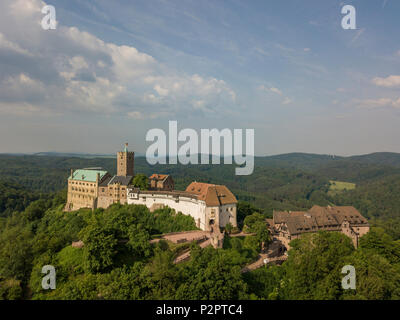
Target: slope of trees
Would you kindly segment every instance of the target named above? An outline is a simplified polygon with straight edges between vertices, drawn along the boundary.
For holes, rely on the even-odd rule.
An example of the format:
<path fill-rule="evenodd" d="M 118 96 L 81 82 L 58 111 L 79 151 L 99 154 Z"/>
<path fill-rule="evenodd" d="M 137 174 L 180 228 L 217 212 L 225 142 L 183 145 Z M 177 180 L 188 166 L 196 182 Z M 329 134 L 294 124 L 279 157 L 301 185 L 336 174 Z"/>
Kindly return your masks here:
<path fill-rule="evenodd" d="M 342 234 L 334 232 L 322 232 L 314 234 L 307 234 L 300 239 L 293 240 L 290 244 L 294 247 L 289 251 L 289 259 L 281 266 L 274 266 L 264 267 L 244 275 L 250 291 L 254 298 L 263 299 L 329 300 L 359 299 L 364 300 L 368 299 L 375 300 L 400 299 L 400 272 L 399 255 L 400 243 L 393 240 L 381 230 L 373 228 L 370 233 L 361 238 L 361 243 L 359 249 L 355 250 L 349 238 Z M 340 272 L 345 265 L 353 265 L 356 272 L 356 289 L 343 290 L 341 282 L 344 275 Z"/>
<path fill-rule="evenodd" d="M 11 215 L 13 211 L 23 211 L 29 204 L 31 202 L 40 198 L 40 194 L 27 190 L 21 186 L 14 183 L 0 181 L 0 217 L 5 217 Z"/>
<path fill-rule="evenodd" d="M 192 180 L 224 184 L 228 186 L 238 198 L 238 224 L 257 235 L 243 238 L 226 238 L 224 249 L 202 248 L 193 244 L 174 245 L 162 241 L 150 245 L 151 238 L 162 233 L 196 229 L 193 219 L 166 208 L 150 213 L 145 206 L 114 205 L 105 210 L 82 210 L 66 213 L 62 211 L 66 201 L 65 184 L 70 168 L 101 166 L 112 173 L 116 171 L 115 159 L 105 158 L 90 159 L 40 156 L 0 156 L 0 274 L 0 299 L 276 299 L 400 299 L 400 275 L 400 162 L 397 154 L 389 154 L 389 158 L 380 154 L 347 158 L 298 154 L 257 158 L 254 174 L 250 176 L 234 176 L 235 165 L 163 166 L 149 166 L 143 158 L 136 158 L 135 169 L 147 176 L 154 172 L 172 174 L 178 189 L 184 189 Z M 244 274 L 239 273 L 243 266 L 257 259 L 262 242 L 269 242 L 269 236 L 265 229 L 264 219 L 271 216 L 273 210 L 305 210 L 315 204 L 353 205 L 377 227 L 361 239 L 360 246 L 356 251 L 347 237 L 337 233 L 310 234 L 294 241 L 287 261 L 281 266 L 269 266 Z M 46 291 L 41 288 L 41 267 L 47 264 L 55 265 L 57 273 L 57 290 Z M 357 289 L 344 291 L 341 287 L 341 268 L 347 264 L 354 265 L 357 273 Z M 328 191 L 330 179 L 357 183 L 356 189 L 329 195 Z M 177 265 L 172 262 L 177 254 L 186 248 L 191 250 L 191 260 Z M 73 248 L 71 243 L 82 239 L 85 244 L 83 248 Z"/>
<path fill-rule="evenodd" d="M 90 210 L 84 209 L 66 213 L 62 211 L 63 201 L 62 196 L 46 201 L 40 199 L 33 202 L 24 210 L 0 221 L 0 299 L 7 299 L 400 299 L 400 242 L 394 240 L 381 228 L 373 228 L 370 233 L 361 238 L 360 247 L 356 250 L 347 236 L 334 232 L 322 232 L 308 235 L 292 241 L 288 260 L 281 266 L 269 266 L 244 274 L 240 273 L 243 267 L 257 258 L 262 241 L 268 241 L 268 234 L 262 230 L 263 217 L 261 213 L 253 212 L 252 206 L 246 206 L 252 214 L 245 214 L 244 224 L 257 235 L 243 238 L 227 238 L 223 249 L 201 248 L 195 244 L 173 244 L 162 241 L 152 244 L 148 241 L 158 233 L 196 229 L 192 217 L 178 214 L 167 208 L 150 213 L 144 205 L 114 205 L 107 209 Z M 352 264 L 357 271 L 357 289 L 348 291 L 341 289 L 342 266 Z M 49 264 L 55 267 L 57 275 L 57 288 L 53 290 L 42 290 L 42 266 Z M 176 265 L 172 262 L 180 250 L 186 248 L 191 249 L 191 260 Z M 71 247 L 71 241 L 84 240 L 83 248 Z"/>

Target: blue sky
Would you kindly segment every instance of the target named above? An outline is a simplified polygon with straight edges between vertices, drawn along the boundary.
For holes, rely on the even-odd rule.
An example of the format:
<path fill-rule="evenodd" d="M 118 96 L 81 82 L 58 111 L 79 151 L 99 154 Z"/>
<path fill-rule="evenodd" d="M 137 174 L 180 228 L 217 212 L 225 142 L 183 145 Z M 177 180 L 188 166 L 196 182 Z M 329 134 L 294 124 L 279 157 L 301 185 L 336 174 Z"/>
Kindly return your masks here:
<path fill-rule="evenodd" d="M 45 3 L 38 0 L 4 0 L 0 5 L 0 152 L 30 152 L 47 151 L 103 153 L 116 152 L 126 140 L 137 152 L 144 153 L 148 144 L 145 140 L 146 131 L 153 128 L 168 128 L 168 120 L 177 120 L 179 128 L 255 128 L 255 154 L 266 155 L 293 152 L 305 152 L 346 155 L 385 151 L 400 152 L 400 42 L 400 1 L 389 0 L 351 1 L 346 2 L 333 0 L 233 1 L 47 1 L 56 8 L 57 30 L 43 30 L 39 24 L 44 15 L 40 12 Z M 357 30 L 343 30 L 341 8 L 348 3 L 356 8 Z"/>

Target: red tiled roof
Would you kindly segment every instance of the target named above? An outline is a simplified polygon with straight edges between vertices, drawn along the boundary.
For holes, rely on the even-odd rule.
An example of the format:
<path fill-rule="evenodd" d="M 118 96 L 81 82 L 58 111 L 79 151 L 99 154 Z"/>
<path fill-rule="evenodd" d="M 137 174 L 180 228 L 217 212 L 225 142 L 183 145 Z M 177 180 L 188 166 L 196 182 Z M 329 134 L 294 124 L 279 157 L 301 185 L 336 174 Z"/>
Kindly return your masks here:
<path fill-rule="evenodd" d="M 153 174 L 148 178 L 152 180 L 164 181 L 169 175 L 163 174 L 157 174 L 155 173 Z"/>
<path fill-rule="evenodd" d="M 237 203 L 237 199 L 229 189 L 224 185 L 220 185 L 210 184 L 197 182 L 193 182 L 186 188 L 186 192 L 192 193 L 197 195 L 199 200 L 205 201 L 207 206 L 218 206 L 226 204 L 230 204 Z"/>

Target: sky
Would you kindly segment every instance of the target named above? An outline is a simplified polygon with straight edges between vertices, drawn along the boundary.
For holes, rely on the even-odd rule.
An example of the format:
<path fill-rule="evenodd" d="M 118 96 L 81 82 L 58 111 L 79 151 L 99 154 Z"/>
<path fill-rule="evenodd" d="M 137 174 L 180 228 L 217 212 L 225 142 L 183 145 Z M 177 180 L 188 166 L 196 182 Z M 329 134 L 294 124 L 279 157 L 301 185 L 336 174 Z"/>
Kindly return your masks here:
<path fill-rule="evenodd" d="M 1 0 L 0 5 L 0 153 L 64 152 L 113 153 L 121 149 L 124 142 L 129 142 L 129 148 L 143 154 L 150 143 L 145 141 L 146 133 L 153 128 L 162 128 L 168 133 L 168 120 L 178 121 L 178 129 L 255 129 L 255 155 L 269 155 L 293 152 L 344 155 L 351 155 L 385 151 L 400 152 L 400 1 L 390 0 L 346 1 L 326 0 L 238 1 L 179 0 L 113 1 L 54 0 L 46 2 L 35 0 Z M 41 23 L 45 15 L 41 11 L 46 4 L 56 7 L 56 30 L 43 30 Z M 343 5 L 353 5 L 356 10 L 356 30 L 342 29 Z"/>

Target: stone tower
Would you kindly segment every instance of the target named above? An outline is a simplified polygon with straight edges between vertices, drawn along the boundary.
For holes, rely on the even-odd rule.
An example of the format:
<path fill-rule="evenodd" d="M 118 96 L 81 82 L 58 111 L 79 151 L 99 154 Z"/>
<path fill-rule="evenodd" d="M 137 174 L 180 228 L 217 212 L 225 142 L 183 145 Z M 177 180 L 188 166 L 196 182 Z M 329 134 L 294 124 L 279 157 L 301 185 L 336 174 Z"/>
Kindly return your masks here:
<path fill-rule="evenodd" d="M 117 175 L 120 176 L 133 176 L 134 174 L 134 152 L 128 152 L 128 143 L 125 143 L 125 146 L 124 151 L 118 152 L 117 153 Z"/>

